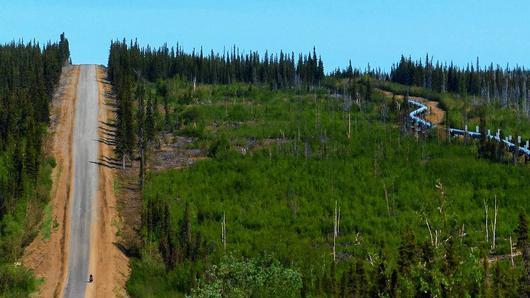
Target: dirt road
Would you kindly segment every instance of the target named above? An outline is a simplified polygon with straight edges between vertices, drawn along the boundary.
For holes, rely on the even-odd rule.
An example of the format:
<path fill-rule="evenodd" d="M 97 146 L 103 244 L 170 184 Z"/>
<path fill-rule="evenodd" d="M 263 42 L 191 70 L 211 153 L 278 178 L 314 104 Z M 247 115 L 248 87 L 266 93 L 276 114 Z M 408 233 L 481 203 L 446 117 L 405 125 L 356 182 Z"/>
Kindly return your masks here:
<path fill-rule="evenodd" d="M 98 141 L 98 87 L 96 77 L 96 65 L 81 65 L 77 92 L 76 111 L 73 141 L 73 193 L 70 204 L 70 236 L 68 248 L 68 268 L 64 291 L 64 297 L 84 297 L 88 282 L 91 241 L 91 227 L 94 222 L 99 174 L 97 163 L 99 150 Z"/>
<path fill-rule="evenodd" d="M 24 265 L 33 270 L 37 276 L 44 279 L 35 297 L 126 297 L 125 283 L 129 275 L 129 266 L 128 259 L 116 244 L 118 231 L 121 221 L 117 214 L 117 205 L 114 187 L 115 170 L 112 166 L 113 154 L 112 140 L 114 134 L 112 125 L 115 115 L 111 85 L 106 79 L 106 68 L 91 65 L 70 65 L 63 67 L 60 81 L 51 105 L 51 124 L 49 128 L 49 136 L 44 145 L 46 154 L 54 157 L 57 164 L 52 173 L 53 184 L 50 196 L 52 223 L 50 234 L 41 232 L 26 249 L 23 258 Z M 91 272 L 95 277 L 94 283 L 90 284 L 86 281 Z"/>

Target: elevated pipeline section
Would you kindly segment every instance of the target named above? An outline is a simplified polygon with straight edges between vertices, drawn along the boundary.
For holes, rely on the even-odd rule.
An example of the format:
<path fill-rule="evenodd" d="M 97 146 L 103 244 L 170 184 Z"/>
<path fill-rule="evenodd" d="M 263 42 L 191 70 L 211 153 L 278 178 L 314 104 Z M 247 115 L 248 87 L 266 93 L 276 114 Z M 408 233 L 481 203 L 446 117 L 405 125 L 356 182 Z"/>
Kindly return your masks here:
<path fill-rule="evenodd" d="M 509 151 L 513 151 L 518 150 L 520 155 L 525 155 L 526 157 L 530 157 L 529 141 L 527 140 L 524 146 L 520 146 L 521 142 L 521 138 L 519 135 L 517 139 L 517 144 L 512 142 L 512 136 L 509 136 L 504 139 L 500 139 L 500 128 L 495 135 L 491 134 L 490 130 L 487 131 L 487 136 L 486 136 L 488 140 L 493 140 L 499 143 L 501 142 L 507 147 Z M 428 107 L 415 98 L 409 98 L 408 103 L 417 108 L 409 113 L 410 121 L 425 129 L 430 129 L 435 127 L 434 124 L 422 118 L 423 114 L 428 111 Z M 480 139 L 481 135 L 478 125 L 475 131 L 469 131 L 466 124 L 465 129 L 449 128 L 448 129 L 449 134 L 453 136 L 466 136 L 470 137 L 474 139 Z"/>

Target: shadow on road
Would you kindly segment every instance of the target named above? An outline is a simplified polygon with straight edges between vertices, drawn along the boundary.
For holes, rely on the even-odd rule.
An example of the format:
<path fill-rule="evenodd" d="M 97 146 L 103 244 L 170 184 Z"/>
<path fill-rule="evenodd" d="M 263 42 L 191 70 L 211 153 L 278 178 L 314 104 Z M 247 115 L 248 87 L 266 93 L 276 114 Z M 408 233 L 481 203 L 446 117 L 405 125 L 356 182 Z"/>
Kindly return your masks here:
<path fill-rule="evenodd" d="M 100 143 L 106 144 L 107 145 L 112 146 L 116 145 L 116 143 L 113 138 L 103 138 L 105 137 L 101 138 L 95 139 L 93 140 L 96 141 Z"/>
<path fill-rule="evenodd" d="M 116 121 L 108 122 L 102 121 L 98 121 L 102 124 L 106 125 L 108 127 L 112 128 L 114 130 L 117 128 Z"/>

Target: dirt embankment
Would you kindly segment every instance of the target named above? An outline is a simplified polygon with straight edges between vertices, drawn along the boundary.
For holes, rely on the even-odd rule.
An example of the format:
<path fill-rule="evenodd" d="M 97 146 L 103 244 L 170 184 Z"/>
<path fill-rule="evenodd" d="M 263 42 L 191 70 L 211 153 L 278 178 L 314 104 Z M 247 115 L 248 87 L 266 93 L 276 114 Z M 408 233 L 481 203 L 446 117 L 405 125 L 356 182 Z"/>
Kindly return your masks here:
<path fill-rule="evenodd" d="M 429 112 L 425 115 L 426 120 L 436 125 L 439 125 L 444 121 L 445 117 L 445 111 L 440 108 L 439 109 L 438 102 L 416 97 L 418 99 L 429 108 Z"/>
<path fill-rule="evenodd" d="M 39 289 L 38 297 L 57 297 L 61 295 L 66 272 L 67 252 L 65 245 L 68 241 L 68 232 L 66 228 L 69 224 L 69 218 L 68 214 L 72 172 L 72 136 L 74 122 L 76 94 L 79 72 L 79 66 L 70 65 L 63 68 L 59 85 L 52 102 L 51 113 L 51 121 L 49 138 L 46 142 L 46 152 L 55 158 L 57 166 L 53 169 L 52 176 L 53 185 L 50 196 L 50 201 L 52 216 L 52 223 L 51 232 L 48 238 L 42 231 L 26 249 L 22 260 L 24 265 L 32 269 L 38 277 L 44 278 L 44 282 Z"/>
<path fill-rule="evenodd" d="M 429 108 L 429 110 L 425 115 L 425 119 L 436 125 L 439 125 L 444 121 L 445 117 L 445 111 L 441 109 L 438 105 L 438 102 L 426 99 L 427 98 L 418 97 L 414 96 L 414 98 L 418 100 Z M 384 96 L 391 97 L 393 96 L 393 92 L 385 91 L 381 90 Z M 397 100 L 403 100 L 405 96 L 401 95 L 396 95 Z"/>
<path fill-rule="evenodd" d="M 87 297 L 126 297 L 125 284 L 128 278 L 130 271 L 128 257 L 119 249 L 117 235 L 122 222 L 118 215 L 117 206 L 117 201 L 114 189 L 116 172 L 115 167 L 118 162 L 113 159 L 113 145 L 115 134 L 114 120 L 115 116 L 115 105 L 111 86 L 107 79 L 106 69 L 102 67 L 97 67 L 97 77 L 99 89 L 99 127 L 98 131 L 100 144 L 98 202 L 97 201 L 96 223 L 92 228 L 92 242 L 90 261 L 90 272 L 94 273 L 95 282 L 87 288 Z"/>

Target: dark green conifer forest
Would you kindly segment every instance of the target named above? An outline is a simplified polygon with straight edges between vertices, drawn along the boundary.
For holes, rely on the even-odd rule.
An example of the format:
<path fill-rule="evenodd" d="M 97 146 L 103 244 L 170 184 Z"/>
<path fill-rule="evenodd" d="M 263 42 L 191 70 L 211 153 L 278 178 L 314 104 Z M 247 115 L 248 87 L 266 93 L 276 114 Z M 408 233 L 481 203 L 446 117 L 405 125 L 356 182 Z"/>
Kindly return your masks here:
<path fill-rule="evenodd" d="M 50 118 L 50 105 L 55 88 L 60 78 L 62 66 L 69 61 L 69 46 L 68 41 L 62 33 L 59 41 L 42 44 L 34 42 L 16 42 L 0 45 L 0 297 L 16 297 L 25 296 L 35 290 L 36 286 L 32 273 L 20 266 L 14 264 L 21 255 L 24 247 L 29 244 L 35 235 L 43 207 L 47 204 L 51 185 L 50 174 L 55 161 L 45 156 L 43 152 L 43 144 Z"/>

